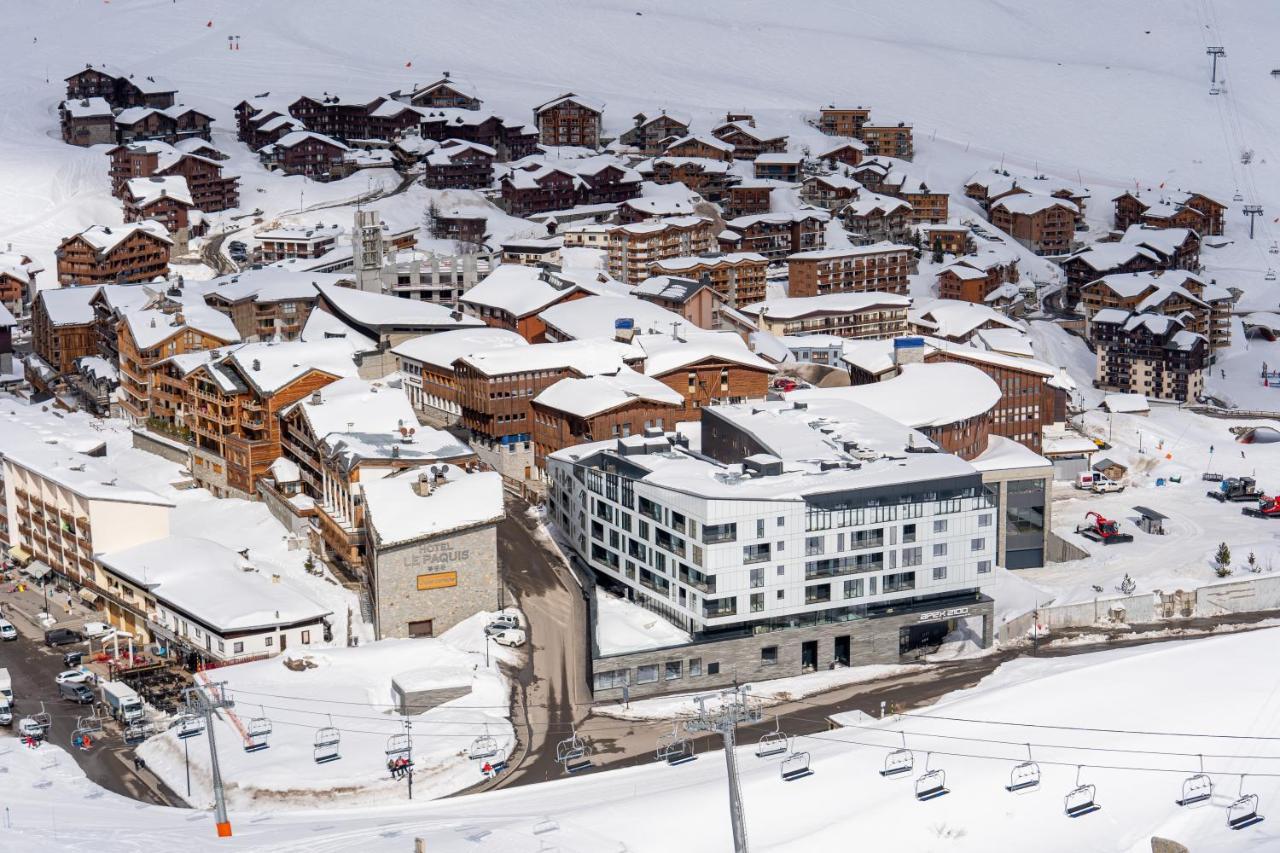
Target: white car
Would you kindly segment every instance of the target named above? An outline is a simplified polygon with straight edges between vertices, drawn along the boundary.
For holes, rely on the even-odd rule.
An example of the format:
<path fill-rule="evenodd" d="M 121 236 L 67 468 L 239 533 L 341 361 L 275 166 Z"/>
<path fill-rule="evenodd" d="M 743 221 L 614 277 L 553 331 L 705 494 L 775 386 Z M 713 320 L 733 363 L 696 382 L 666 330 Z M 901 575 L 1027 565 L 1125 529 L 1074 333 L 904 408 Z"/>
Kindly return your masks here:
<path fill-rule="evenodd" d="M 104 637 L 110 635 L 113 630 L 109 624 L 100 622 L 86 622 L 80 632 L 87 638 L 95 638 Z"/>
<path fill-rule="evenodd" d="M 486 626 L 485 631 L 486 635 L 492 636 L 504 631 L 521 628 L 518 615 L 505 613 L 498 616 Z"/>
<path fill-rule="evenodd" d="M 55 676 L 55 684 L 74 683 L 84 683 L 90 680 L 90 673 L 83 670 L 76 669 L 64 671 Z"/>
<path fill-rule="evenodd" d="M 6 620 L 0 618 L 0 640 L 16 640 L 18 637 L 18 632 L 13 624 Z"/>
<path fill-rule="evenodd" d="M 527 639 L 524 631 L 517 628 L 514 628 L 500 631 L 492 635 L 492 639 L 500 645 L 511 647 L 519 647 L 524 645 Z"/>
<path fill-rule="evenodd" d="M 18 728 L 19 735 L 22 737 L 30 737 L 38 739 L 43 739 L 45 731 L 43 727 L 35 719 L 28 717 L 24 717 L 19 721 Z"/>

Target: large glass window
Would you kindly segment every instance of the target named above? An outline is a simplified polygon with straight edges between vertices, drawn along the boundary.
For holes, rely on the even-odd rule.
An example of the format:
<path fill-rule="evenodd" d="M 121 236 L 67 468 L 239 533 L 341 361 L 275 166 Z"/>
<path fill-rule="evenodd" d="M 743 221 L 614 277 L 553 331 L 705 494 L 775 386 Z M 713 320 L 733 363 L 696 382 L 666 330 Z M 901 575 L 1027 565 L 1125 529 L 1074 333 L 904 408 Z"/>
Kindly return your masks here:
<path fill-rule="evenodd" d="M 915 571 L 892 574 L 887 574 L 883 576 L 882 587 L 882 592 L 888 594 L 915 589 Z"/>
<path fill-rule="evenodd" d="M 736 541 L 736 522 L 716 525 L 704 525 L 702 539 L 705 544 L 714 544 Z"/>
<path fill-rule="evenodd" d="M 713 618 L 736 615 L 736 605 L 737 599 L 733 596 L 719 599 L 704 599 L 703 606 L 703 614 L 705 618 Z"/>
<path fill-rule="evenodd" d="M 748 564 L 768 561 L 771 557 L 770 543 L 760 543 L 755 545 L 743 546 L 743 563 Z"/>

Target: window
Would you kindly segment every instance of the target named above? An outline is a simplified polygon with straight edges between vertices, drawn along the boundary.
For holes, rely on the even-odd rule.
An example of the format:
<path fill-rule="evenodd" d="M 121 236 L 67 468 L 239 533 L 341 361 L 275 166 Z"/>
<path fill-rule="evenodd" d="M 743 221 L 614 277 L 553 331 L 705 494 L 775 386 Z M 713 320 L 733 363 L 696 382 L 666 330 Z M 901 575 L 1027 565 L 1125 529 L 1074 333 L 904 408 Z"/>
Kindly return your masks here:
<path fill-rule="evenodd" d="M 776 567 L 776 577 L 783 577 L 785 574 L 785 567 L 780 565 Z"/>
<path fill-rule="evenodd" d="M 753 593 L 750 597 L 750 610 L 752 613 L 763 611 L 764 607 L 764 593 Z"/>
<path fill-rule="evenodd" d="M 809 604 L 827 602 L 831 601 L 831 586 L 828 582 L 809 586 L 805 588 L 805 603 Z"/>
<path fill-rule="evenodd" d="M 720 662 L 709 662 L 707 665 L 707 675 L 710 676 L 718 675 L 720 671 Z"/>
<path fill-rule="evenodd" d="M 934 520 L 933 525 L 933 533 L 943 533 L 947 532 L 947 519 L 940 519 L 938 520 Z"/>
<path fill-rule="evenodd" d="M 778 646 L 768 646 L 761 648 L 760 656 L 761 664 L 766 665 L 775 665 L 778 661 Z"/>
<path fill-rule="evenodd" d="M 310 630 L 303 630 L 301 633 L 301 643 L 305 645 L 310 644 L 311 640 L 310 638 L 311 634 Z"/>
<path fill-rule="evenodd" d="M 761 543 L 754 545 L 743 546 L 743 563 L 746 564 L 758 563 L 770 560 L 771 554 L 769 543 Z"/>
<path fill-rule="evenodd" d="M 785 541 L 780 541 L 776 543 L 775 549 L 777 552 L 781 552 L 785 550 Z"/>
<path fill-rule="evenodd" d="M 240 654 L 244 652 L 244 643 L 240 641 L 233 642 L 233 649 L 232 647 L 233 654 Z"/>
<path fill-rule="evenodd" d="M 941 567 L 934 567 L 932 570 L 932 576 L 933 580 L 938 581 L 945 580 L 946 578 L 947 570 L 945 566 Z"/>
<path fill-rule="evenodd" d="M 785 591 L 781 589 L 776 591 L 776 599 L 780 601 L 785 599 Z"/>
<path fill-rule="evenodd" d="M 718 599 L 704 599 L 703 606 L 703 612 L 704 618 L 713 618 L 736 615 L 736 604 L 737 600 L 736 595 L 724 598 Z"/>
<path fill-rule="evenodd" d="M 270 636 L 266 636 L 268 637 L 264 637 L 264 646 L 268 647 L 272 647 L 274 644 L 274 637 Z"/>
<path fill-rule="evenodd" d="M 687 668 L 689 677 L 699 677 L 702 673 L 702 663 L 700 658 L 689 659 Z"/>
<path fill-rule="evenodd" d="M 942 557 L 947 555 L 947 543 L 935 543 L 932 547 L 932 552 L 934 557 Z"/>
<path fill-rule="evenodd" d="M 636 684 L 647 684 L 656 682 L 658 679 L 658 668 L 656 664 L 638 666 L 636 670 Z"/>
<path fill-rule="evenodd" d="M 910 590 L 915 589 L 915 572 L 905 572 L 894 574 L 887 574 L 883 576 L 882 591 L 886 594 Z"/>
<path fill-rule="evenodd" d="M 756 538 L 763 538 L 765 535 L 765 523 L 764 519 L 758 519 L 756 523 Z"/>
<path fill-rule="evenodd" d="M 864 593 L 864 579 L 859 578 L 855 579 L 844 581 L 844 598 L 850 598 L 861 597 Z"/>
<path fill-rule="evenodd" d="M 987 573 L 991 572 L 992 566 L 992 562 L 989 560 L 982 560 L 978 562 L 978 567 L 977 569 L 978 573 Z"/>
<path fill-rule="evenodd" d="M 665 663 L 664 674 L 665 681 L 677 680 L 682 677 L 682 661 L 669 661 Z"/>
<path fill-rule="evenodd" d="M 979 515 L 978 522 L 978 527 L 987 527 L 991 525 L 992 521 L 992 513 L 984 513 Z"/>
<path fill-rule="evenodd" d="M 594 682 L 596 690 L 600 690 L 616 688 L 621 688 L 627 684 L 627 679 L 628 669 L 616 670 L 599 672 L 594 672 Z"/>
<path fill-rule="evenodd" d="M 811 536 L 806 538 L 805 551 L 806 556 L 822 555 L 824 544 L 824 536 Z"/>
<path fill-rule="evenodd" d="M 779 516 L 776 520 L 777 527 L 785 527 L 785 516 Z"/>
<path fill-rule="evenodd" d="M 704 525 L 702 539 L 705 544 L 713 544 L 736 541 L 736 523 L 726 523 L 728 524 L 710 525 Z"/>
<path fill-rule="evenodd" d="M 916 546 L 914 547 L 906 548 L 901 551 L 901 561 L 903 566 L 919 566 L 922 562 L 922 546 Z"/>
<path fill-rule="evenodd" d="M 225 643 L 221 640 L 217 640 L 218 650 L 219 653 L 225 653 Z"/>
<path fill-rule="evenodd" d="M 971 551 L 975 552 L 983 550 L 985 547 L 985 538 L 973 538 L 971 541 Z"/>
<path fill-rule="evenodd" d="M 764 568 L 754 568 L 750 570 L 750 586 L 752 589 L 763 587 L 765 583 L 764 572 Z"/>

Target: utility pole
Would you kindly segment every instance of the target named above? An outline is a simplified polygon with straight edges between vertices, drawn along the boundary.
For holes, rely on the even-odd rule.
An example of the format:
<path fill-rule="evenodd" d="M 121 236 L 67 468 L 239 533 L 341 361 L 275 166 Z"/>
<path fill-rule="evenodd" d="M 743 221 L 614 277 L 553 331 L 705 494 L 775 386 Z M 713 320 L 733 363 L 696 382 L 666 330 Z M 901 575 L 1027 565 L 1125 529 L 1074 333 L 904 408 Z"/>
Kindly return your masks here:
<path fill-rule="evenodd" d="M 1247 204 L 1242 207 L 1242 213 L 1250 218 L 1250 227 L 1249 236 L 1251 240 L 1254 239 L 1254 227 L 1256 218 L 1262 215 L 1263 209 L 1261 205 L 1257 204 Z"/>
<path fill-rule="evenodd" d="M 232 830 L 226 810 L 225 795 L 217 753 L 214 728 L 214 713 L 217 709 L 234 707 L 234 702 L 226 697 L 225 686 L 227 682 L 221 681 L 202 687 L 198 685 L 184 689 L 183 693 L 188 706 L 196 713 L 203 713 L 205 720 L 205 731 L 208 737 L 210 752 L 210 765 L 215 804 L 215 820 L 218 837 L 231 837 Z"/>
<path fill-rule="evenodd" d="M 1221 46 L 1211 46 L 1206 48 L 1206 53 L 1211 56 L 1212 60 L 1211 79 L 1211 84 L 1216 83 L 1216 67 L 1218 59 L 1221 57 L 1225 58 L 1225 49 Z"/>
<path fill-rule="evenodd" d="M 724 748 L 729 789 L 730 813 L 735 853 L 748 853 L 748 844 L 736 756 L 736 726 L 741 723 L 758 722 L 761 718 L 760 707 L 748 703 L 747 688 L 736 688 L 720 692 L 722 703 L 720 710 L 710 711 L 706 708 L 707 696 L 696 697 L 700 713 L 686 724 L 686 730 L 693 732 L 717 732 L 721 735 Z"/>

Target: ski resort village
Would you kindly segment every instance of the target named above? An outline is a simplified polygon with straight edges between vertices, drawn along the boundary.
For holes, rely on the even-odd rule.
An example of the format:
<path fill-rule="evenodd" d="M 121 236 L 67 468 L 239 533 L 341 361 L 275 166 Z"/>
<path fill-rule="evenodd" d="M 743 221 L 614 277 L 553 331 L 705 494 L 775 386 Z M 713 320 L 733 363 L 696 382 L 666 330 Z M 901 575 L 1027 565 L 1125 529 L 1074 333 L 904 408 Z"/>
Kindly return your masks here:
<path fill-rule="evenodd" d="M 1204 853 L 1280 850 L 1280 5 L 1237 0 L 794 4 L 744 0 L 600 2 L 66 0 L 7 8 L 0 96 L 0 850 L 62 853 L 137 850 L 417 853 L 806 853 L 810 851 Z"/>

